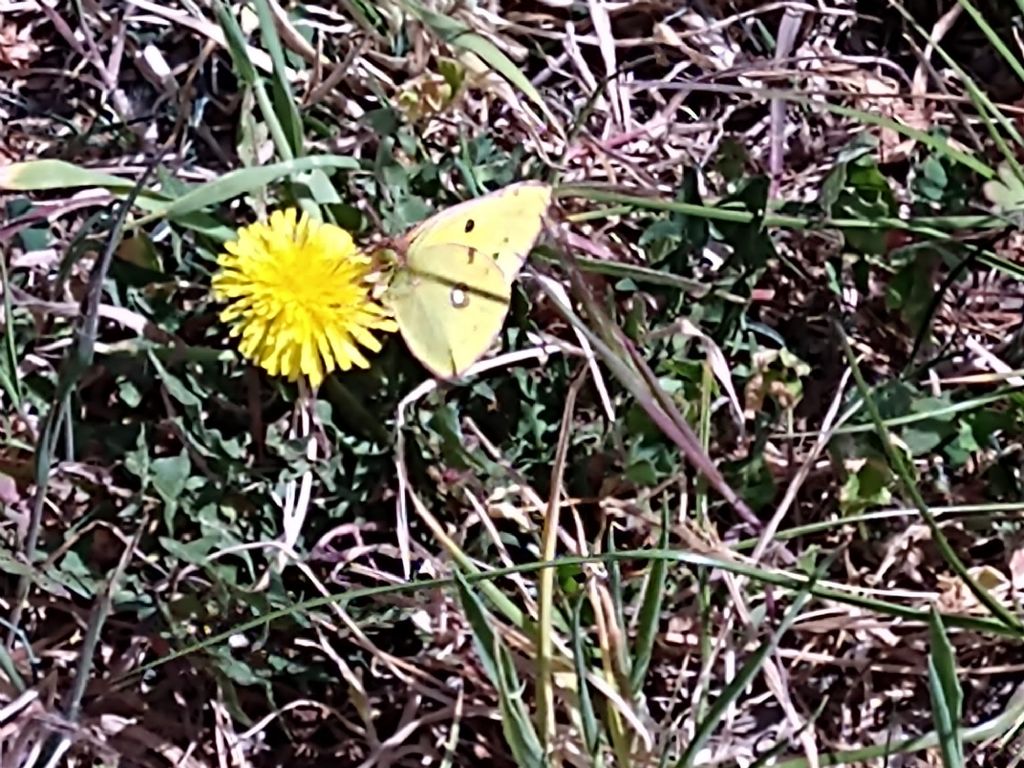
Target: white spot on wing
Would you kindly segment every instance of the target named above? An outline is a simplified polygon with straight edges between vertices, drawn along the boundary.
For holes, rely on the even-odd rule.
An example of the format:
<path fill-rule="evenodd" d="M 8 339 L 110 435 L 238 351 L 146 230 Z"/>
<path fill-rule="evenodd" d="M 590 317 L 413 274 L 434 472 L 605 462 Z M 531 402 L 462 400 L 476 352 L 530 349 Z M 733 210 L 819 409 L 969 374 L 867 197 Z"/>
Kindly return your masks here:
<path fill-rule="evenodd" d="M 450 302 L 453 307 L 458 309 L 466 307 L 470 301 L 467 292 L 467 287 L 462 284 L 452 287 L 450 294 Z"/>

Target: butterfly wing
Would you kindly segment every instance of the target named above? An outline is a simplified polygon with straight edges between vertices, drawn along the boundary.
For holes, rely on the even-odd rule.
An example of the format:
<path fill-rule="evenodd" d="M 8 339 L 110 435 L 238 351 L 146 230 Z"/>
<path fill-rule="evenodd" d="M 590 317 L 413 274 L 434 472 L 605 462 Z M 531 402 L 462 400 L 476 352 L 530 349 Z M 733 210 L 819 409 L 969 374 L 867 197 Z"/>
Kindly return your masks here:
<path fill-rule="evenodd" d="M 504 323 L 510 300 L 510 287 L 501 271 L 492 259 L 466 246 L 457 244 L 423 245 L 415 243 L 407 253 L 405 263 L 395 272 L 385 296 L 409 350 L 427 369 L 440 378 L 458 377 L 487 352 Z"/>
<path fill-rule="evenodd" d="M 464 202 L 440 212 L 417 226 L 406 237 L 407 250 L 449 244 L 455 244 L 473 249 L 495 261 L 509 285 L 514 281 L 543 228 L 543 218 L 551 202 L 552 190 L 550 185 L 534 181 L 527 181 L 508 186 L 484 196 Z"/>

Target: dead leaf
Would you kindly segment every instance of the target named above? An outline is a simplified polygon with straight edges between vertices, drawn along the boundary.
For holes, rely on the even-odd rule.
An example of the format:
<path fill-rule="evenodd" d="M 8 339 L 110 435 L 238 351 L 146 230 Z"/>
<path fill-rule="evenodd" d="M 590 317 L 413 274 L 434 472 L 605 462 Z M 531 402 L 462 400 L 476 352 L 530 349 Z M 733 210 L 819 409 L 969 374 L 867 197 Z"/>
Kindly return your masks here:
<path fill-rule="evenodd" d="M 27 27 L 19 31 L 13 22 L 0 27 L 0 62 L 12 68 L 21 68 L 30 64 L 40 57 L 40 48 L 31 38 L 31 30 Z"/>
<path fill-rule="evenodd" d="M 1009 560 L 1009 569 L 1011 576 L 1011 583 L 1016 590 L 1024 589 L 1024 548 L 1019 548 L 1014 551 Z"/>

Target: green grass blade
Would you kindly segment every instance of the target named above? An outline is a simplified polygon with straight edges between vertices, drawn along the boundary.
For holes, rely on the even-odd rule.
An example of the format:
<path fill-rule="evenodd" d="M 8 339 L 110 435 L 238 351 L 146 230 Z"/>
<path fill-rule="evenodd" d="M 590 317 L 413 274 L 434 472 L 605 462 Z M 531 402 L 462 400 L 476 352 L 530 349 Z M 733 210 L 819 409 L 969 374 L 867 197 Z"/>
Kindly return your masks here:
<path fill-rule="evenodd" d="M 955 149 L 945 138 L 905 125 L 896 120 L 880 115 L 828 102 L 815 101 L 808 97 L 780 88 L 759 88 L 740 86 L 727 86 L 715 85 L 713 90 L 719 93 L 742 94 L 751 94 L 757 98 L 772 99 L 803 105 L 810 109 L 821 110 L 852 119 L 863 125 L 874 125 L 885 128 L 905 137 L 913 139 L 932 150 L 956 163 L 971 169 L 988 179 L 996 175 L 993 168 L 977 156 Z M 697 90 L 699 86 L 688 83 L 684 86 L 689 90 Z"/>
<path fill-rule="evenodd" d="M 924 500 L 902 453 L 895 448 L 882 422 L 881 415 L 862 375 L 858 362 L 843 328 L 837 323 L 836 328 L 859 391 L 871 416 L 875 431 L 888 459 L 890 467 L 899 479 L 903 488 L 918 509 L 929 529 L 939 552 L 950 568 L 957 575 L 973 594 L 991 613 L 1019 636 L 1024 634 L 1024 629 L 1019 618 L 999 602 L 979 583 L 971 576 L 966 567 L 949 542 Z"/>
<path fill-rule="evenodd" d="M 170 202 L 152 216 L 145 219 L 160 217 L 174 219 L 218 205 L 226 201 L 252 192 L 278 180 L 313 169 L 358 170 L 358 163 L 351 158 L 337 155 L 319 155 L 293 159 L 263 166 L 238 169 L 200 186 Z M 136 227 L 144 222 L 138 221 Z"/>
<path fill-rule="evenodd" d="M 586 660 L 588 656 L 585 645 L 586 634 L 582 627 L 582 612 L 586 599 L 586 593 L 581 593 L 575 602 L 572 617 L 572 641 L 573 659 L 578 687 L 577 696 L 577 710 L 585 746 L 595 767 L 603 764 L 603 758 L 600 751 L 600 733 L 599 720 L 595 711 L 587 677 L 588 667 Z"/>
<path fill-rule="evenodd" d="M 519 682 L 511 655 L 498 634 L 492 630 L 493 622 L 480 599 L 460 572 L 455 573 L 456 586 L 460 601 L 472 632 L 476 648 L 487 673 L 498 692 L 504 734 L 517 764 L 525 768 L 539 768 L 545 764 L 541 743 L 522 698 L 522 686 Z"/>
<path fill-rule="evenodd" d="M 605 701 L 605 730 L 614 752 L 616 765 L 626 768 L 630 767 L 630 739 L 623 726 L 621 715 L 611 702 Z M 616 627 L 618 632 L 624 632 L 626 627 L 623 608 L 623 581 L 620 562 L 616 560 L 608 565 L 607 589 L 613 613 L 605 620 Z M 611 644 L 606 653 L 603 649 L 605 669 L 610 669 L 615 676 L 618 689 L 624 694 L 628 694 L 628 661 L 625 657 L 625 647 L 621 643 Z M 609 529 L 605 538 L 607 551 L 611 554 L 616 553 L 615 539 L 613 535 L 613 529 Z"/>
<path fill-rule="evenodd" d="M 438 13 L 416 3 L 410 2 L 406 6 L 440 38 L 450 45 L 476 55 L 487 65 L 520 91 L 543 112 L 551 127 L 564 136 L 564 130 L 558 120 L 551 112 L 541 95 L 529 80 L 507 56 L 488 39 L 474 32 L 468 27 L 455 19 Z"/>
<path fill-rule="evenodd" d="M 839 766 L 843 765 L 860 766 L 881 761 L 881 765 L 890 765 L 889 759 L 894 755 L 910 755 L 938 747 L 940 742 L 937 732 L 933 731 L 899 742 L 875 745 L 854 749 L 818 754 L 818 766 Z M 991 719 L 969 728 L 962 729 L 957 733 L 962 742 L 974 744 L 1004 738 L 1012 734 L 1019 724 L 1024 721 L 1024 690 L 1018 689 L 1002 713 Z M 795 757 L 774 763 L 772 768 L 810 768 L 807 757 Z"/>
<path fill-rule="evenodd" d="M 99 330 L 99 311 L 106 279 L 117 247 L 123 239 L 125 222 L 135 200 L 160 162 L 162 153 L 154 157 L 121 204 L 114 219 L 101 255 L 93 263 L 72 344 L 64 356 L 58 371 L 56 385 L 40 428 L 33 460 L 36 487 L 33 491 L 30 514 L 24 540 L 23 561 L 31 567 L 36 557 L 42 525 L 43 512 L 51 479 L 51 469 L 56 458 L 56 448 L 66 419 L 70 419 L 72 394 L 93 363 Z M 19 625 L 34 580 L 30 571 L 19 579 L 9 623 L 8 646 L 12 644 L 19 630 Z"/>
<path fill-rule="evenodd" d="M 638 618 L 636 639 L 633 648 L 630 673 L 630 689 L 634 701 L 640 696 L 651 661 L 654 647 L 658 635 L 668 571 L 668 561 L 656 560 L 651 564 L 641 602 Z M 659 546 L 663 549 L 668 549 L 669 545 L 668 531 L 672 527 L 667 504 L 662 513 L 662 525 Z"/>
<path fill-rule="evenodd" d="M 619 561 L 613 561 L 608 568 L 607 586 L 612 606 L 614 610 L 614 619 L 618 627 L 622 628 L 626 627 L 623 595 L 624 587 L 621 568 Z M 606 547 L 609 554 L 617 551 L 611 528 L 606 537 Z"/>
<path fill-rule="evenodd" d="M 271 89 L 274 111 L 293 156 L 302 156 L 304 139 L 302 120 L 292 94 L 287 75 L 288 71 L 284 53 L 277 30 L 275 18 L 267 0 L 256 0 L 255 5 L 260 24 L 260 31 L 264 47 L 271 58 L 273 69 Z"/>
<path fill-rule="evenodd" d="M 887 428 L 906 426 L 929 420 L 947 420 L 956 415 L 973 411 L 1004 401 L 1008 397 L 1024 391 L 1024 387 L 1002 387 L 992 394 L 979 396 L 932 409 L 926 409 L 901 416 L 896 416 L 881 420 L 882 425 Z M 875 423 L 865 423 L 861 424 L 844 425 L 834 430 L 834 435 L 846 435 L 869 432 L 876 429 Z M 790 439 L 803 439 L 816 437 L 817 432 L 796 431 L 783 434 Z"/>
<path fill-rule="evenodd" d="M 53 159 L 42 159 L 13 163 L 0 168 L 0 189 L 12 191 L 42 191 L 67 188 L 96 187 L 122 191 L 131 189 L 134 185 L 132 181 L 113 175 L 80 167 L 65 161 Z"/>
<path fill-rule="evenodd" d="M 671 400 L 649 370 L 641 372 L 646 364 L 638 357 L 630 356 L 622 344 L 626 337 L 607 316 L 579 277 L 579 272 L 570 264 L 569 274 L 575 292 L 581 299 L 591 321 L 599 327 L 597 333 L 563 302 L 560 295 L 543 280 L 538 284 L 561 316 L 585 337 L 616 379 L 636 398 L 638 403 L 663 433 L 676 444 L 682 454 L 741 515 L 749 517 L 751 513 L 742 498 L 730 487 L 717 467 L 700 447 L 695 435 Z"/>
<path fill-rule="evenodd" d="M 929 623 L 929 637 L 928 680 L 936 732 L 940 741 L 939 746 L 945 768 L 963 768 L 964 762 L 963 744 L 958 730 L 962 714 L 963 693 L 957 678 L 954 651 L 939 615 L 933 606 Z"/>
<path fill-rule="evenodd" d="M 828 112 L 853 119 L 867 125 L 874 125 L 891 130 L 913 140 L 956 163 L 971 169 L 986 179 L 990 179 L 996 176 L 996 170 L 976 156 L 953 148 L 946 138 L 902 124 L 890 118 L 856 109 L 834 104 L 825 103 L 818 106 Z"/>
<path fill-rule="evenodd" d="M 963 67 L 947 52 L 943 46 L 933 39 L 928 30 L 919 24 L 914 16 L 899 3 L 893 3 L 894 9 L 898 11 L 909 24 L 914 27 L 920 36 L 931 44 L 934 50 L 957 75 L 965 86 L 972 102 L 989 135 L 998 148 L 1004 159 L 1013 169 L 1018 178 L 1024 178 L 1024 171 L 1000 132 L 999 127 L 1019 146 L 1024 144 L 1024 140 L 1011 119 L 1007 117 L 989 97 L 974 81 Z"/>
<path fill-rule="evenodd" d="M 293 159 L 295 155 L 288 137 L 282 125 L 271 99 L 267 93 L 263 80 L 256 71 L 251 62 L 244 33 L 231 11 L 221 0 L 215 0 L 214 6 L 218 21 L 223 29 L 234 67 L 241 80 L 253 90 L 262 115 L 280 158 L 285 161 Z M 277 71 L 277 63 L 272 61 L 272 70 Z"/>
<path fill-rule="evenodd" d="M 48 191 L 81 188 L 100 188 L 123 197 L 135 187 L 135 181 L 110 174 L 81 167 L 65 161 L 53 159 L 42 159 L 15 163 L 0 168 L 0 190 L 13 191 Z M 148 189 L 140 191 L 135 204 L 143 208 L 152 208 L 166 201 L 166 195 Z"/>
<path fill-rule="evenodd" d="M 3 672 L 10 684 L 19 694 L 25 691 L 27 688 L 26 682 L 18 670 L 18 666 L 8 650 L 6 644 L 0 642 L 0 672 Z M 16 635 L 25 647 L 29 647 L 30 643 L 25 640 L 23 633 L 20 632 Z M 0 627 L 7 628 L 11 628 L 10 624 L 4 620 L 0 619 Z"/>
<path fill-rule="evenodd" d="M 697 755 L 707 743 L 731 706 L 736 702 L 760 670 L 765 661 L 798 617 L 812 596 L 812 588 L 815 582 L 828 571 L 831 564 L 840 554 L 837 549 L 817 567 L 804 587 L 794 597 L 793 602 L 776 629 L 743 664 L 736 676 L 711 705 L 702 721 L 698 723 L 694 737 L 676 764 L 677 768 L 692 768 Z"/>
<path fill-rule="evenodd" d="M 213 6 L 219 23 L 224 32 L 228 50 L 233 62 L 235 71 L 244 84 L 253 87 L 258 81 L 259 77 L 248 53 L 245 36 L 240 26 L 228 7 L 220 0 L 214 0 Z"/>
<path fill-rule="evenodd" d="M 1007 63 L 1020 81 L 1024 84 L 1024 65 L 1004 42 L 1001 35 L 989 24 L 985 17 L 970 0 L 958 0 L 959 5 L 963 8 L 982 31 L 990 45 Z"/>
<path fill-rule="evenodd" d="M 291 89 L 286 58 L 277 29 L 275 16 L 267 0 L 256 0 L 256 6 L 263 43 L 272 61 L 272 79 L 269 103 L 273 119 L 279 127 L 281 142 L 288 148 L 279 145 L 278 149 L 283 159 L 305 156 L 303 119 Z M 340 203 L 340 198 L 326 174 L 320 169 L 314 168 L 304 174 L 304 178 L 298 179 L 309 192 L 304 189 L 296 190 L 296 195 L 303 210 L 312 212 L 316 204 L 329 205 Z M 268 104 L 264 86 L 261 80 L 257 85 L 257 96 L 264 114 Z"/>
<path fill-rule="evenodd" d="M 762 585 L 769 585 L 793 592 L 809 589 L 815 597 L 886 616 L 910 625 L 916 624 L 927 625 L 929 611 L 866 596 L 857 591 L 836 589 L 785 573 L 750 566 L 742 562 L 688 551 L 646 549 L 583 557 L 562 557 L 556 561 L 558 567 L 576 568 L 595 563 L 607 564 L 613 561 L 637 561 L 663 559 L 692 568 L 719 569 L 742 576 Z M 229 640 L 233 634 L 259 628 L 298 612 L 307 612 L 333 604 L 451 586 L 455 582 L 449 577 L 382 586 L 352 589 L 342 594 L 308 599 L 285 608 L 268 611 L 260 616 L 237 624 L 224 631 L 161 656 L 113 679 L 121 681 Z M 959 614 L 942 615 L 945 625 L 963 630 L 1002 637 L 1019 637 L 1016 633 L 994 618 Z M 504 594 L 490 582 L 516 574 L 531 573 L 547 565 L 538 561 L 464 576 L 465 582 L 472 584 L 482 583 L 490 586 L 500 595 Z"/>
<path fill-rule="evenodd" d="M 16 410 L 20 410 L 23 396 L 19 372 L 17 348 L 15 343 L 13 310 L 10 291 L 5 289 L 3 293 L 3 315 L 4 319 L 3 338 L 3 353 L 0 357 L 0 386 L 14 405 Z M 0 286 L 8 286 L 7 262 L 5 258 L 0 257 Z"/>

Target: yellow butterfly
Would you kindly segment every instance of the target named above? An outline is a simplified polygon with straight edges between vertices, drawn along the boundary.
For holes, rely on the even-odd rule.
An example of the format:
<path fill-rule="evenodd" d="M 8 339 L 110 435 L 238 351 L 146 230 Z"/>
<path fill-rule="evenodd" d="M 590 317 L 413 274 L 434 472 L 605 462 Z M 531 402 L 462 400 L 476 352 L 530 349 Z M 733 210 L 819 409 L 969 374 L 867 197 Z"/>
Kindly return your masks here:
<path fill-rule="evenodd" d="M 511 287 L 541 231 L 552 196 L 552 186 L 538 182 L 521 182 L 444 210 L 416 226 L 398 242 L 399 263 L 383 298 L 391 308 L 408 349 L 427 369 L 440 378 L 453 378 L 462 374 L 488 351 L 504 322 L 509 307 Z"/>

